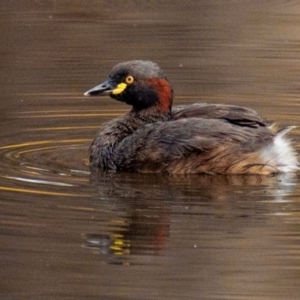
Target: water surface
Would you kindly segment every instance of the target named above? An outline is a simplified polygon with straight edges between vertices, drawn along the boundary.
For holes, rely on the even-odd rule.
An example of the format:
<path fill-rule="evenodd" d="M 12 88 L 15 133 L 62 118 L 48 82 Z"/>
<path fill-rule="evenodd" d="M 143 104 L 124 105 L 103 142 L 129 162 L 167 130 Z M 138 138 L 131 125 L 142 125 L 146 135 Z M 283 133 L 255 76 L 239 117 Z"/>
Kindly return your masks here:
<path fill-rule="evenodd" d="M 176 104 L 200 101 L 244 105 L 257 110 L 265 117 L 276 120 L 281 125 L 300 125 L 299 111 L 300 33 L 300 5 L 295 1 L 125 1 L 118 5 L 107 1 L 13 1 L 0 5 L 2 42 L 0 46 L 1 56 L 0 127 L 0 205 L 0 299 L 264 299 L 299 299 L 300 261 L 300 174 L 273 176 L 172 176 L 125 174 L 105 174 L 91 170 L 88 165 L 88 147 L 102 123 L 126 112 L 129 108 L 108 98 L 84 98 L 83 92 L 105 79 L 112 66 L 119 61 L 134 59 L 148 59 L 158 62 L 168 75 L 174 86 Z M 296 129 L 290 134 L 300 152 L 300 130 Z"/>

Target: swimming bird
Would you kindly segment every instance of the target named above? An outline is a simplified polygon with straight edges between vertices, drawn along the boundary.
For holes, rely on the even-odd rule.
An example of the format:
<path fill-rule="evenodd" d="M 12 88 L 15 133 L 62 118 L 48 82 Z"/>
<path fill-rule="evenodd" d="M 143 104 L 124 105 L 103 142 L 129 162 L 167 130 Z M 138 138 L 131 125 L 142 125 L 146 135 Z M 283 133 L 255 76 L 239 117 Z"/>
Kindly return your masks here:
<path fill-rule="evenodd" d="M 114 119 L 104 124 L 102 128 L 90 146 L 90 165 L 105 170 L 147 172 L 151 173 L 190 174 L 204 173 L 215 174 L 268 174 L 297 171 L 299 168 L 296 154 L 285 134 L 294 127 L 290 126 L 277 132 L 273 131 L 266 120 L 259 116 L 256 111 L 241 106 L 200 103 L 172 107 L 173 97 L 173 89 L 168 79 L 160 67 L 155 62 L 140 60 L 120 62 L 113 68 L 106 81 L 87 91 L 84 95 L 89 96 L 108 95 L 112 98 L 132 106 L 131 110 L 123 116 Z"/>

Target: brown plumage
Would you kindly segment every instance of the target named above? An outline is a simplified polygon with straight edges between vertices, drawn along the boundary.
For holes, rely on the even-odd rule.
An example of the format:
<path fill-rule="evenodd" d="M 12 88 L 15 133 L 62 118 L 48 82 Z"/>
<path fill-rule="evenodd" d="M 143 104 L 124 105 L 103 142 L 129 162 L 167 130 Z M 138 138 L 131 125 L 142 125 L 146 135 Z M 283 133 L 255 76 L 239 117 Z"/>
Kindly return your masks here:
<path fill-rule="evenodd" d="M 178 106 L 172 109 L 173 93 L 171 85 L 162 70 L 152 61 L 136 61 L 122 62 L 115 66 L 106 81 L 86 92 L 89 96 L 109 94 L 112 98 L 126 103 L 132 106 L 132 110 L 123 116 L 106 122 L 90 147 L 90 162 L 92 166 L 105 170 L 113 170 L 147 172 L 163 172 L 181 174 L 210 173 L 225 174 L 265 174 L 294 171 L 299 169 L 296 156 L 288 141 L 283 136 L 293 127 L 274 133 L 269 127 L 269 123 L 258 115 L 254 110 L 237 106 L 200 103 Z"/>

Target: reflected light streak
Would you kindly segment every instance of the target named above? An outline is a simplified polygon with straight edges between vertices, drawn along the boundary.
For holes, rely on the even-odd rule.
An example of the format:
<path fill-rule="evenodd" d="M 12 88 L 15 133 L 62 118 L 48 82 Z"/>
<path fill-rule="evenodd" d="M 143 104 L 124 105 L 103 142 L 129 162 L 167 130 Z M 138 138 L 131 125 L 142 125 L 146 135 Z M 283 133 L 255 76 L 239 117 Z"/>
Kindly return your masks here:
<path fill-rule="evenodd" d="M 20 118 L 41 118 L 39 119 L 46 118 L 50 118 L 67 117 L 85 117 L 104 116 L 110 116 L 112 117 L 121 115 L 121 113 L 78 113 L 75 114 L 49 114 L 45 115 L 21 116 L 17 117 Z"/>
<path fill-rule="evenodd" d="M 0 176 L 3 178 L 15 180 L 25 182 L 41 184 L 50 185 L 59 186 L 72 187 L 76 185 L 70 184 L 59 182 L 51 181 L 35 179 L 24 178 L 20 177 L 8 176 Z"/>
<path fill-rule="evenodd" d="M 80 113 L 84 113 L 95 112 L 95 110 L 86 110 L 88 109 L 81 110 L 77 110 L 73 109 L 75 110 L 50 110 L 44 111 L 46 110 L 38 111 L 26 111 L 18 112 L 19 115 L 32 114 L 38 114 L 38 113 L 42 114 L 46 114 L 50 113 L 54 114 L 57 113 L 61 114 L 63 113 L 67 114 L 71 112 Z M 121 109 L 102 109 L 97 111 L 105 113 L 124 113 L 128 111 L 129 110 Z"/>
<path fill-rule="evenodd" d="M 0 150 L 10 149 L 14 148 L 30 146 L 47 144 L 56 143 L 54 144 L 61 143 L 66 143 L 75 142 L 77 143 L 90 142 L 90 139 L 72 139 L 68 140 L 48 140 L 44 141 L 28 142 L 17 144 L 9 145 L 0 147 Z"/>
<path fill-rule="evenodd" d="M 21 193 L 36 194 L 40 195 L 59 196 L 78 197 L 86 197 L 91 198 L 91 195 L 86 194 L 64 193 L 58 192 L 54 192 L 38 190 L 30 189 L 18 188 L 14 188 L 10 187 L 0 186 L 0 191 L 17 192 Z"/>
<path fill-rule="evenodd" d="M 33 149 L 21 151 L 17 152 L 14 156 L 15 158 L 19 158 L 20 155 L 28 153 L 37 152 L 46 150 L 57 149 L 64 148 L 64 146 L 49 146 L 47 147 L 41 147 Z"/>
<path fill-rule="evenodd" d="M 83 129 L 99 129 L 100 125 L 96 126 L 75 126 L 57 127 L 46 127 L 36 128 L 26 129 L 26 131 L 45 131 L 66 130 Z"/>
<path fill-rule="evenodd" d="M 70 169 L 71 173 L 81 174 L 86 175 L 90 175 L 90 171 L 86 171 L 80 170 L 71 169 L 71 171 Z M 86 165 L 89 165 L 88 161 Z"/>
<path fill-rule="evenodd" d="M 42 96 L 47 96 L 50 95 L 48 96 L 60 95 L 58 96 L 64 95 L 68 96 L 73 95 L 77 95 L 78 97 L 78 93 L 25 93 L 19 94 L 21 93 L 15 93 L 16 96 L 24 96 L 22 95 L 31 96 L 35 96 L 33 95 L 39 96 L 44 95 Z M 82 98 L 83 98 L 83 96 L 79 97 Z"/>

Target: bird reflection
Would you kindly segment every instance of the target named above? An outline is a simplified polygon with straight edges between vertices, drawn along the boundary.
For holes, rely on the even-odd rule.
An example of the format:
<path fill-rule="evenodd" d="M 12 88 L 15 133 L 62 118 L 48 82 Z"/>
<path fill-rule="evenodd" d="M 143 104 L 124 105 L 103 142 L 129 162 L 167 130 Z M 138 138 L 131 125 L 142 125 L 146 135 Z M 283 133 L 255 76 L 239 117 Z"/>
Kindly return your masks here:
<path fill-rule="evenodd" d="M 273 201 L 292 192 L 293 188 L 292 179 L 286 175 L 262 176 L 258 175 L 248 176 L 214 176 L 205 174 L 201 176 L 175 176 L 109 173 L 98 171 L 91 172 L 91 182 L 95 188 L 95 201 L 100 207 L 102 221 L 99 227 L 95 226 L 94 231 L 85 234 L 84 247 L 96 251 L 109 263 L 120 264 L 130 263 L 132 256 L 149 255 L 163 255 L 168 248 L 168 242 L 171 230 L 172 220 L 176 220 L 176 214 L 185 214 L 188 222 L 189 215 L 210 215 L 217 218 L 228 216 L 241 217 L 245 218 L 254 212 L 250 209 L 241 209 L 238 204 L 240 200 L 247 201 L 250 208 L 255 193 L 267 193 Z"/>

